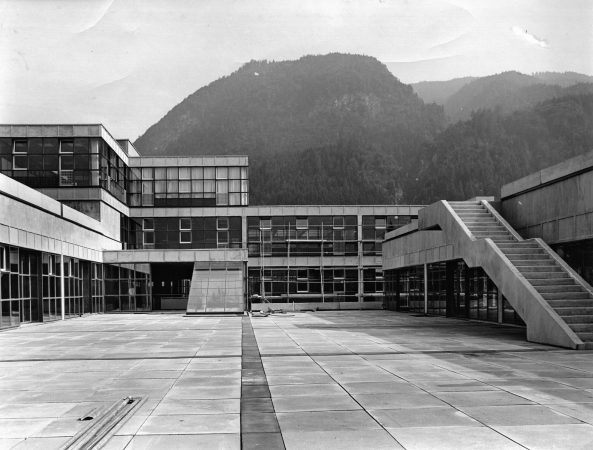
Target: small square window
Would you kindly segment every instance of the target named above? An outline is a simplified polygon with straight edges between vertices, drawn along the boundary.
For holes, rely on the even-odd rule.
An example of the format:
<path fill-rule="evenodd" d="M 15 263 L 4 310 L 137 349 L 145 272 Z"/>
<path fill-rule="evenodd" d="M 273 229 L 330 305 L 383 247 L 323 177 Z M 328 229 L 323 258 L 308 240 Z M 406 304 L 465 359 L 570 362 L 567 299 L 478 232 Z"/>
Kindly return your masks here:
<path fill-rule="evenodd" d="M 146 231 L 142 234 L 144 235 L 144 244 L 153 244 L 155 243 L 154 238 L 154 231 Z"/>
<path fill-rule="evenodd" d="M 217 218 L 217 229 L 220 230 L 228 230 L 229 228 L 229 222 L 227 217 L 221 217 Z"/>
<path fill-rule="evenodd" d="M 340 229 L 344 228 L 344 217 L 338 216 L 337 216 L 333 218 L 333 227 L 336 228 Z"/>
<path fill-rule="evenodd" d="M 152 180 L 154 177 L 153 172 L 153 168 L 149 167 L 147 168 L 142 168 L 142 179 L 145 180 Z"/>
<path fill-rule="evenodd" d="M 180 243 L 191 243 L 191 231 L 181 231 L 180 234 Z"/>
<path fill-rule="evenodd" d="M 189 218 L 180 218 L 179 224 L 180 230 L 191 230 L 191 219 Z"/>
<path fill-rule="evenodd" d="M 308 218 L 296 218 L 296 228 L 299 229 L 307 229 L 308 227 Z"/>
<path fill-rule="evenodd" d="M 16 170 L 27 170 L 28 166 L 28 157 L 26 156 L 17 155 L 13 156 L 13 169 Z"/>
<path fill-rule="evenodd" d="M 191 171 L 189 167 L 180 167 L 179 170 L 179 179 L 191 179 Z"/>
<path fill-rule="evenodd" d="M 271 219 L 260 219 L 260 228 L 263 229 L 271 229 Z"/>
<path fill-rule="evenodd" d="M 227 231 L 218 231 L 217 233 L 217 237 L 218 247 L 227 246 L 229 242 L 229 232 Z"/>
<path fill-rule="evenodd" d="M 74 142 L 72 141 L 60 141 L 60 153 L 73 153 L 74 149 Z"/>
<path fill-rule="evenodd" d="M 26 155 L 28 148 L 28 143 L 25 139 L 24 141 L 15 141 L 14 144 L 14 153 L 25 153 Z"/>
<path fill-rule="evenodd" d="M 216 179 L 219 180 L 224 180 L 228 179 L 228 167 L 217 167 L 216 170 Z"/>
<path fill-rule="evenodd" d="M 383 217 L 383 218 L 376 217 L 375 220 L 375 228 L 378 229 L 382 229 L 386 228 L 386 218 Z"/>
<path fill-rule="evenodd" d="M 143 224 L 143 229 L 146 230 L 154 230 L 154 219 L 152 218 L 147 218 L 149 219 L 144 219 Z"/>

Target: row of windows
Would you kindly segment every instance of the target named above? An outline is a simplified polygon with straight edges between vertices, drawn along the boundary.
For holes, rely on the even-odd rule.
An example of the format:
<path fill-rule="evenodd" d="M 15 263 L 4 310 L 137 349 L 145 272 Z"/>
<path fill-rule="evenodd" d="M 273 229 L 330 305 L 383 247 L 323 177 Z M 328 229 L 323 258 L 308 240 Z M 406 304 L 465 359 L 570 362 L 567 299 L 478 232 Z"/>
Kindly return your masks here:
<path fill-rule="evenodd" d="M 500 308 L 502 308 L 502 322 L 525 325 L 503 296 L 503 303 L 499 305 L 499 297 L 498 288 L 481 268 L 469 268 L 463 261 L 453 262 L 428 264 L 426 283 L 427 298 L 425 300 L 425 279 L 423 266 L 416 266 L 398 270 L 388 271 L 385 276 L 385 298 L 387 309 L 401 309 L 432 314 L 497 322 Z"/>
<path fill-rule="evenodd" d="M 172 181 L 179 180 L 248 180 L 248 167 L 244 166 L 240 167 L 221 166 L 215 167 L 155 167 L 131 168 L 131 180 L 135 181 L 166 180 Z"/>

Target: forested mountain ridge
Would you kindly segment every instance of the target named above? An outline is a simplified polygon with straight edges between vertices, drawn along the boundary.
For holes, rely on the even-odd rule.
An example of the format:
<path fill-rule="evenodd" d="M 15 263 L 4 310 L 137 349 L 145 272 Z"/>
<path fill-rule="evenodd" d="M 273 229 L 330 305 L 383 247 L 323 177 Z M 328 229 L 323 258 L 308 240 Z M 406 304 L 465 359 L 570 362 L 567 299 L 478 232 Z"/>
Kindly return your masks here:
<path fill-rule="evenodd" d="M 582 93 L 593 93 L 593 77 L 572 72 L 541 72 L 528 75 L 513 71 L 482 77 L 467 77 L 454 79 L 446 81 L 424 82 L 411 84 L 415 91 L 425 102 L 435 102 L 445 107 L 445 112 L 451 122 L 470 119 L 472 111 L 482 109 L 493 109 L 499 107 L 505 112 L 510 112 L 528 107 L 540 102 L 551 98 Z"/>
<path fill-rule="evenodd" d="M 402 84 L 384 65 L 374 58 L 358 55 L 331 54 L 322 56 L 306 56 L 298 60 L 278 62 L 252 61 L 235 72 L 200 89 L 176 106 L 162 119 L 146 131 L 135 143 L 144 155 L 192 155 L 243 154 L 254 156 L 335 144 L 340 140 L 371 138 L 375 146 L 384 151 L 402 154 L 411 146 L 443 129 L 445 124 L 443 108 L 436 105 L 425 105 L 409 85 Z"/>
<path fill-rule="evenodd" d="M 470 120 L 457 122 L 426 144 L 418 156 L 416 176 L 407 178 L 411 182 L 404 187 L 404 197 L 407 202 L 428 204 L 439 199 L 462 200 L 476 196 L 491 195 L 497 196 L 502 185 L 575 156 L 593 151 L 593 94 L 581 94 L 554 98 L 541 102 L 530 108 L 506 114 L 499 108 L 492 110 L 484 109 L 473 113 Z"/>
<path fill-rule="evenodd" d="M 248 63 L 236 72 L 199 90 L 174 108 L 135 142 L 142 155 L 180 155 L 245 154 L 250 156 L 250 204 L 426 204 L 439 199 L 462 200 L 478 195 L 498 195 L 501 185 L 573 156 L 593 150 L 593 96 L 590 83 L 582 83 L 580 74 L 569 74 L 572 80 L 563 84 L 542 84 L 537 77 L 513 72 L 477 79 L 464 84 L 457 92 L 465 91 L 466 99 L 474 100 L 475 110 L 467 113 L 468 119 L 448 125 L 443 106 L 424 103 L 410 86 L 403 84 L 376 59 L 364 56 L 332 54 L 324 56 L 307 56 L 296 61 Z M 549 80 L 558 81 L 556 74 L 547 74 Z"/>

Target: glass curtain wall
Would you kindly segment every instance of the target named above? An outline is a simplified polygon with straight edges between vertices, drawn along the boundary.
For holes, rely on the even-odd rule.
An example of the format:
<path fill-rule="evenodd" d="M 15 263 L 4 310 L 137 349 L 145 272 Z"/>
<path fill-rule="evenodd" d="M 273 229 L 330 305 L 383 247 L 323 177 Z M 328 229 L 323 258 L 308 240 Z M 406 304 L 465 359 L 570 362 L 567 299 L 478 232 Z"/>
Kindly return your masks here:
<path fill-rule="evenodd" d="M 451 261 L 431 264 L 427 264 L 427 299 L 426 306 L 428 314 L 474 319 L 494 322 L 498 322 L 498 309 L 502 307 L 502 319 L 503 323 L 523 325 L 523 322 L 503 296 L 503 304 L 499 306 L 499 293 L 497 287 L 482 268 L 470 268 L 462 261 Z M 386 308 L 394 310 L 408 310 L 416 312 L 424 312 L 424 266 L 420 265 L 396 270 L 387 271 L 385 287 Z"/>
<path fill-rule="evenodd" d="M 249 181 L 248 166 L 219 166 L 217 167 L 153 167 L 131 168 L 130 173 L 129 206 L 177 207 L 249 206 Z"/>
<path fill-rule="evenodd" d="M 227 248 L 242 248 L 242 226 L 241 217 L 237 216 L 230 217 L 186 217 L 146 218 L 142 220 L 142 242 L 133 246 L 138 249 L 204 249 Z"/>
<path fill-rule="evenodd" d="M 327 256 L 356 256 L 358 252 L 358 229 L 356 216 L 310 216 L 306 217 L 286 216 L 278 216 L 274 217 L 247 217 L 249 256 L 259 256 L 263 255 L 282 256 L 321 256 L 322 252 Z"/>
<path fill-rule="evenodd" d="M 265 296 L 269 300 L 277 303 L 332 302 L 358 302 L 358 268 L 343 268 L 297 267 L 295 268 L 263 268 L 263 278 L 260 268 L 248 269 L 248 292 L 249 296 L 256 294 Z M 323 283 L 321 276 L 323 270 Z"/>
<path fill-rule="evenodd" d="M 39 279 L 38 269 L 39 257 L 38 253 L 30 252 L 14 247 L 0 246 L 0 328 L 14 327 L 26 322 L 38 321 L 39 293 L 38 287 Z"/>
<path fill-rule="evenodd" d="M 126 200 L 127 178 L 127 167 L 114 150 L 101 138 L 65 138 L 50 137 L 46 138 L 34 138 L 16 139 L 4 138 L 0 139 L 0 159 L 2 173 L 26 185 L 34 188 L 55 187 L 80 187 L 99 186 L 104 188 L 124 204 Z"/>
<path fill-rule="evenodd" d="M 411 216 L 399 215 L 401 216 L 362 216 L 362 249 L 364 255 L 371 255 L 382 256 L 382 242 L 386 233 L 408 224 L 411 222 Z"/>
<path fill-rule="evenodd" d="M 107 264 L 103 266 L 104 271 L 105 299 L 105 312 L 120 312 L 151 311 L 150 296 L 150 264 Z"/>

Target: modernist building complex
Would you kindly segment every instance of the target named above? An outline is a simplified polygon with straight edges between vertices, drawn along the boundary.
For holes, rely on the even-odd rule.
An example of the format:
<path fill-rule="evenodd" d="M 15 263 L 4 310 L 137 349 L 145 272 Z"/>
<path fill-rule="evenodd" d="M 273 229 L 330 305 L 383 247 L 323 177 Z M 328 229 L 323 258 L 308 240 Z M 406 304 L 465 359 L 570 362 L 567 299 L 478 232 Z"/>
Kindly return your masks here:
<path fill-rule="evenodd" d="M 249 206 L 249 170 L 247 157 L 141 157 L 129 140 L 115 140 L 102 125 L 0 125 L 0 265 L 1 328 L 16 326 L 24 322 L 57 320 L 89 313 L 138 312 L 181 309 L 191 313 L 243 312 L 251 295 L 263 295 L 273 306 L 288 309 L 344 309 L 383 308 L 383 286 L 381 246 L 385 233 L 415 221 L 419 207 L 409 206 Z"/>
<path fill-rule="evenodd" d="M 581 156 L 501 187 L 500 201 L 484 197 L 462 202 L 441 201 L 428 206 L 249 206 L 249 171 L 247 156 L 195 157 L 142 157 L 128 140 L 115 140 L 102 125 L 0 125 L 0 269 L 1 329 L 28 322 L 56 320 L 91 313 L 148 312 L 162 310 L 185 310 L 188 314 L 241 313 L 250 307 L 295 310 L 320 309 L 389 309 L 525 326 L 528 340 L 576 349 L 593 348 L 593 223 L 593 154 Z M 254 293 L 266 298 L 269 303 L 248 304 Z"/>

